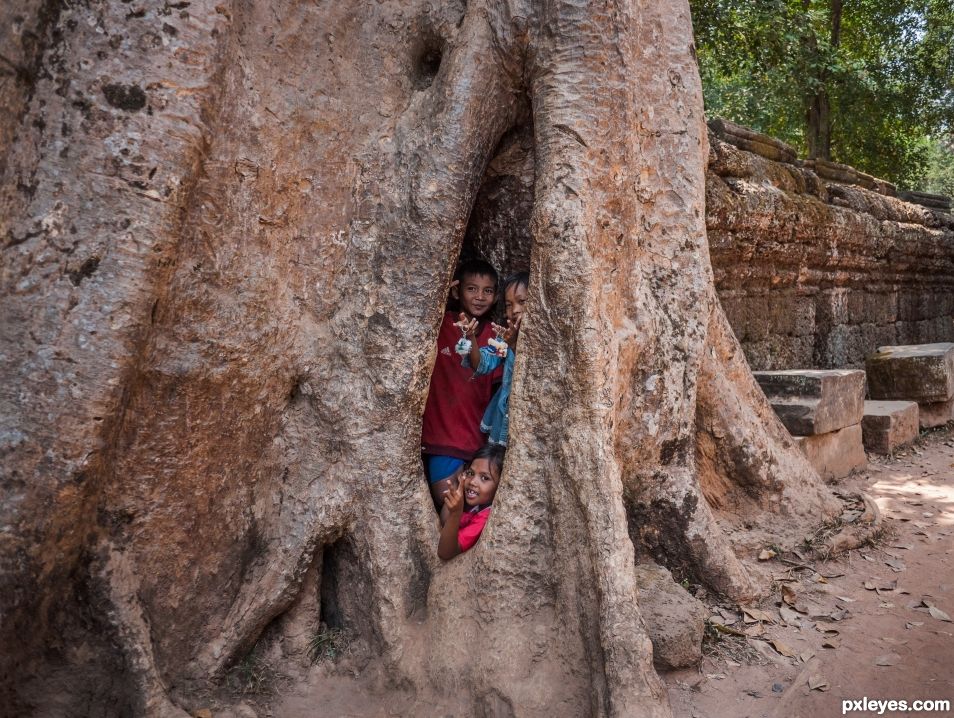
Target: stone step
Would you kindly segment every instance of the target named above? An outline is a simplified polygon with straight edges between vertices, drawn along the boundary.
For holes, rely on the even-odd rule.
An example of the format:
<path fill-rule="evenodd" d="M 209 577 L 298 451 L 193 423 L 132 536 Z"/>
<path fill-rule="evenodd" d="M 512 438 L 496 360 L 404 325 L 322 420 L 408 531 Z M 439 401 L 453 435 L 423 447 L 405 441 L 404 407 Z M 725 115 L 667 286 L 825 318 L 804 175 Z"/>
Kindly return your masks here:
<path fill-rule="evenodd" d="M 795 438 L 808 460 L 823 479 L 829 482 L 846 477 L 853 472 L 865 469 L 868 464 L 862 441 L 862 428 L 860 423 L 828 433 Z"/>
<path fill-rule="evenodd" d="M 954 398 L 944 401 L 919 403 L 919 426 L 922 430 L 942 426 L 953 420 L 954 420 Z"/>
<path fill-rule="evenodd" d="M 872 399 L 916 401 L 920 404 L 946 402 L 954 396 L 954 343 L 895 346 L 883 346 L 867 357 L 866 362 L 869 395 Z"/>
<path fill-rule="evenodd" d="M 783 424 L 794 436 L 808 436 L 827 433 L 859 423 L 863 415 L 865 372 L 860 370 L 789 370 L 753 372 L 756 378 Z"/>
<path fill-rule="evenodd" d="M 866 449 L 875 453 L 888 454 L 898 448 L 915 440 L 918 435 L 919 421 L 918 403 L 907 401 L 864 401 L 864 416 L 862 422 L 863 443 Z"/>

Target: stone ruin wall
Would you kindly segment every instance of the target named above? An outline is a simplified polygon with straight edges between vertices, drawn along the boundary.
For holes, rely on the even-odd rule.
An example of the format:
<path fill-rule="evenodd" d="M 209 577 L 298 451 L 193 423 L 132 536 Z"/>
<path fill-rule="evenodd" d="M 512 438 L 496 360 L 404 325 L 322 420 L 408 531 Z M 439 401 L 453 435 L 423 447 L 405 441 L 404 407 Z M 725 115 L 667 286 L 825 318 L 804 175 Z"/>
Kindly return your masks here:
<path fill-rule="evenodd" d="M 729 319 L 754 370 L 863 367 L 865 356 L 882 345 L 954 341 L 954 218 L 947 198 L 919 193 L 900 193 L 890 184 L 839 164 L 798 160 L 794 149 L 777 140 L 722 120 L 710 121 L 710 157 L 707 184 L 707 221 L 709 245 L 717 290 Z M 504 138 L 488 168 L 470 218 L 463 251 L 487 257 L 506 274 L 529 265 L 531 211 L 533 204 L 533 137 L 525 125 Z"/>
<path fill-rule="evenodd" d="M 718 120 L 710 125 L 710 162 L 707 183 L 707 229 L 716 285 L 726 313 L 754 370 L 813 368 L 864 367 L 864 357 L 883 345 L 954 341 L 954 221 L 946 197 L 908 194 L 899 200 L 893 187 L 840 165 L 817 166 L 796 159 L 792 150 L 776 140 Z"/>

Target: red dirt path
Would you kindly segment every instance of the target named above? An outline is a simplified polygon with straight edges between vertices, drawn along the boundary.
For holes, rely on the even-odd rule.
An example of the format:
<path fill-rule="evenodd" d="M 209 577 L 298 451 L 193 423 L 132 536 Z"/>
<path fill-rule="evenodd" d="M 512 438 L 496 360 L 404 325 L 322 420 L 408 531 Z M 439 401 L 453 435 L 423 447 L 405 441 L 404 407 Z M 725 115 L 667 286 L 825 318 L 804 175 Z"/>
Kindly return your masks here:
<path fill-rule="evenodd" d="M 848 613 L 839 621 L 798 618 L 798 626 L 780 625 L 779 596 L 761 606 L 774 615 L 777 624 L 766 624 L 766 638 L 779 640 L 805 658 L 781 656 L 767 641 L 746 639 L 759 663 L 732 665 L 732 648 L 717 647 L 696 670 L 673 672 L 666 676 L 675 717 L 684 718 L 822 718 L 842 715 L 842 701 L 863 699 L 946 700 L 954 707 L 954 624 L 931 615 L 922 598 L 954 619 L 954 573 L 951 568 L 954 539 L 954 434 L 950 429 L 923 434 L 916 446 L 900 450 L 895 457 L 871 456 L 868 471 L 843 483 L 838 489 L 866 491 L 880 505 L 887 536 L 871 547 L 854 550 L 838 559 L 814 565 L 818 572 L 799 570 L 790 572 L 798 581 L 789 583 L 810 614 L 843 607 Z M 884 716 L 954 715 L 952 710 L 933 712 L 883 711 Z M 834 648 L 823 647 L 825 629 L 839 631 Z M 827 690 L 810 689 L 808 684 L 809 677 L 828 683 Z M 876 711 L 849 711 L 846 715 L 879 715 Z M 785 566 L 780 564 L 775 577 L 786 575 Z M 865 582 L 873 583 L 879 590 L 866 590 Z M 743 647 L 736 646 L 736 653 L 750 653 Z"/>

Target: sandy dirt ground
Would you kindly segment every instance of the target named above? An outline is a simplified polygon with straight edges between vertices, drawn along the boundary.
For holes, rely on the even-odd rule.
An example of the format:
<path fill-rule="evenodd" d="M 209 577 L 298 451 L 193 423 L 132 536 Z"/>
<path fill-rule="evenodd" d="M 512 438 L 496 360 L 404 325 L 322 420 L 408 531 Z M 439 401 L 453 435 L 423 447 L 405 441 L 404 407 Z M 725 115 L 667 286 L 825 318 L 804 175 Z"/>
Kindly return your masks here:
<path fill-rule="evenodd" d="M 724 628 L 709 631 L 700 667 L 664 674 L 675 718 L 827 718 L 831 716 L 954 716 L 954 710 L 902 711 L 855 701 L 907 701 L 948 700 L 954 706 L 954 608 L 954 428 L 922 434 L 917 444 L 888 457 L 869 456 L 868 470 L 836 485 L 840 493 L 863 491 L 874 499 L 882 512 L 883 534 L 875 542 L 828 561 L 810 560 L 800 552 L 783 551 L 769 560 L 775 580 L 773 596 L 745 612 L 737 606 L 711 603 L 712 621 Z M 215 718 L 392 718 L 398 716 L 466 716 L 461 705 L 430 703 L 401 690 L 381 690 L 374 661 L 347 653 L 334 665 L 316 665 L 301 681 L 287 682 L 271 696 L 252 696 L 241 706 L 214 712 Z"/>
<path fill-rule="evenodd" d="M 954 707 L 954 597 L 952 554 L 954 547 L 954 433 L 949 429 L 922 434 L 916 445 L 898 451 L 894 457 L 869 456 L 868 471 L 839 484 L 838 491 L 863 490 L 876 501 L 883 515 L 884 536 L 873 544 L 825 562 L 802 561 L 786 552 L 775 560 L 776 596 L 760 605 L 766 615 L 738 616 L 731 609 L 713 612 L 727 627 L 757 636 L 744 638 L 725 633 L 706 643 L 706 656 L 698 669 L 672 672 L 666 678 L 675 717 L 684 718 L 822 718 L 844 715 L 924 716 L 954 714 L 954 710 L 904 712 L 877 706 L 858 711 L 857 700 L 907 700 L 947 700 Z"/>

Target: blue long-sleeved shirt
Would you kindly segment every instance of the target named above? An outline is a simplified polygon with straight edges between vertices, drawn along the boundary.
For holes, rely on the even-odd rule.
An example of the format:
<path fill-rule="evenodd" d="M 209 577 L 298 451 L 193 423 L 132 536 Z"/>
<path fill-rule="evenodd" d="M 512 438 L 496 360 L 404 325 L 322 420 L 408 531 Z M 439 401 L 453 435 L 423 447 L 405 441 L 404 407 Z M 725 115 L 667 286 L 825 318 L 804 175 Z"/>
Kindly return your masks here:
<path fill-rule="evenodd" d="M 506 446 L 509 430 L 509 401 L 515 357 L 514 351 L 509 347 L 505 358 L 498 356 L 493 348 L 485 346 L 480 349 L 481 360 L 475 371 L 475 377 L 491 373 L 499 367 L 501 362 L 504 362 L 502 383 L 492 398 L 486 409 L 480 424 L 480 430 L 488 435 L 489 443 Z M 471 368 L 469 355 L 464 355 L 462 363 L 464 367 Z"/>

